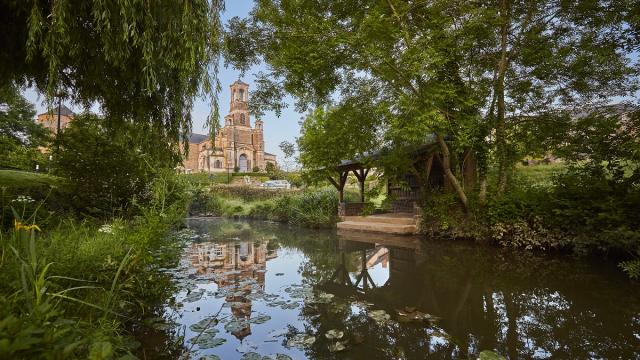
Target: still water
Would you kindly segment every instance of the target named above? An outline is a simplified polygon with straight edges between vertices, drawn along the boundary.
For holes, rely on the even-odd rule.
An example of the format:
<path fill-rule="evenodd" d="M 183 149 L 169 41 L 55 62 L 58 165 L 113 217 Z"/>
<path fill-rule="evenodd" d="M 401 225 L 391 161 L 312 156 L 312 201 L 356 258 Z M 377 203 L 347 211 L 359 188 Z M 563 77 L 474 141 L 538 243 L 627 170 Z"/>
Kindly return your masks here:
<path fill-rule="evenodd" d="M 182 285 L 175 295 L 175 305 L 167 308 L 166 314 L 184 336 L 191 358 L 224 359 L 476 359 L 482 351 L 491 350 L 509 359 L 549 358 L 556 359 L 640 359 L 640 289 L 611 264 L 568 258 L 516 253 L 468 243 L 435 241 L 357 233 L 336 234 L 335 230 L 292 229 L 281 224 L 213 219 L 192 219 L 187 223 L 192 234 L 179 267 L 171 270 Z"/>

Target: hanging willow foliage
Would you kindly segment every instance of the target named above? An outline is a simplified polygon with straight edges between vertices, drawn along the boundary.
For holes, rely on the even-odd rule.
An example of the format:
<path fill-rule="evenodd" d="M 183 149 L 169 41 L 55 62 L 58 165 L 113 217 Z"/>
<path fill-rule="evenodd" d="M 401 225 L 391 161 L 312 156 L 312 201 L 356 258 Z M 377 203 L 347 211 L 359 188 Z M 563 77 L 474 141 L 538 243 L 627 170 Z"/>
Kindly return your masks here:
<path fill-rule="evenodd" d="M 149 144 L 166 144 L 175 151 L 177 142 L 186 140 L 191 127 L 190 114 L 195 97 L 210 99 L 212 107 L 211 119 L 218 119 L 217 93 L 220 89 L 217 75 L 221 46 L 222 25 L 219 16 L 224 7 L 222 0 L 9 0 L 0 3 L 0 85 L 4 82 L 31 83 L 51 101 L 60 96 L 86 106 L 97 103 L 101 106 L 109 126 L 116 128 L 119 122 L 126 121 L 133 122 L 149 133 Z"/>

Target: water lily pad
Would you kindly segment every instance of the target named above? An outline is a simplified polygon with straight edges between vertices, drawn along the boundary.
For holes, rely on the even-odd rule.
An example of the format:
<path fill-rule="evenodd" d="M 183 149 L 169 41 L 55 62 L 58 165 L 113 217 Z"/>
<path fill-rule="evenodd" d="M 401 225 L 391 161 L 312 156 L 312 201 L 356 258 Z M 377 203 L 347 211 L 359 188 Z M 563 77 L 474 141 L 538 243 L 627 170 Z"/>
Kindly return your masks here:
<path fill-rule="evenodd" d="M 249 353 L 257 349 L 257 345 L 252 342 L 245 339 L 235 350 L 241 353 Z"/>
<path fill-rule="evenodd" d="M 281 300 L 278 301 L 270 302 L 266 304 L 267 306 L 274 307 L 278 307 L 288 304 L 285 301 Z"/>
<path fill-rule="evenodd" d="M 312 288 L 303 285 L 295 284 L 284 289 L 285 292 L 288 293 L 291 298 L 308 299 L 313 297 L 313 293 Z"/>
<path fill-rule="evenodd" d="M 280 353 L 276 354 L 276 360 L 291 360 L 293 359 L 289 356 L 285 354 L 281 354 Z"/>
<path fill-rule="evenodd" d="M 190 330 L 196 332 L 201 332 L 206 329 L 211 330 L 218 324 L 217 320 L 213 318 L 204 318 L 198 322 L 193 324 L 189 326 Z"/>
<path fill-rule="evenodd" d="M 262 324 L 272 319 L 271 318 L 269 315 L 261 314 L 257 316 L 250 319 L 249 322 L 256 324 Z"/>
<path fill-rule="evenodd" d="M 287 341 L 287 347 L 294 347 L 298 348 L 303 349 L 310 346 L 314 343 L 316 339 L 314 336 L 306 334 L 296 334 L 296 335 Z"/>
<path fill-rule="evenodd" d="M 386 311 L 382 310 L 373 310 L 368 313 L 368 316 L 376 322 L 376 323 L 381 324 L 388 322 L 390 318 L 390 316 Z"/>
<path fill-rule="evenodd" d="M 483 350 L 479 355 L 478 360 L 505 360 L 507 359 L 503 356 L 493 351 L 487 350 Z"/>
<path fill-rule="evenodd" d="M 224 327 L 227 332 L 234 333 L 242 330 L 248 327 L 249 327 L 249 324 L 246 320 L 242 319 L 236 319 L 229 321 Z"/>
<path fill-rule="evenodd" d="M 282 309 L 294 309 L 298 307 L 299 307 L 300 304 L 296 302 L 292 302 L 290 303 L 286 303 L 281 306 Z"/>
<path fill-rule="evenodd" d="M 328 350 L 333 353 L 334 352 L 338 352 L 342 351 L 346 349 L 346 342 L 342 342 L 338 341 L 337 342 L 328 344 Z"/>
<path fill-rule="evenodd" d="M 262 360 L 263 358 L 260 354 L 253 352 L 247 352 L 249 353 L 245 353 L 241 358 L 241 360 Z"/>
<path fill-rule="evenodd" d="M 203 333 L 191 339 L 190 342 L 198 345 L 200 349 L 207 349 L 216 347 L 221 345 L 225 343 L 227 339 L 221 338 L 216 338 L 214 333 Z"/>
<path fill-rule="evenodd" d="M 319 303 L 328 303 L 332 301 L 335 296 L 333 294 L 321 292 L 318 296 L 317 296 L 315 301 Z"/>
<path fill-rule="evenodd" d="M 398 316 L 398 321 L 403 322 L 433 322 L 438 320 L 439 318 L 435 316 L 415 310 L 415 308 L 411 308 L 414 310 L 410 312 L 401 310 L 397 310 Z M 409 308 L 405 308 L 407 311 Z"/>
<path fill-rule="evenodd" d="M 206 356 L 199 357 L 198 360 L 221 360 L 221 358 L 219 356 L 215 355 L 204 355 Z"/>
<path fill-rule="evenodd" d="M 199 290 L 201 291 L 193 291 L 188 294 L 185 298 L 184 300 L 187 302 L 193 302 L 197 301 L 201 299 L 204 293 L 204 289 Z"/>
<path fill-rule="evenodd" d="M 333 329 L 326 332 L 325 335 L 326 338 L 331 340 L 336 339 L 340 339 L 344 336 L 344 332 L 336 329 Z"/>

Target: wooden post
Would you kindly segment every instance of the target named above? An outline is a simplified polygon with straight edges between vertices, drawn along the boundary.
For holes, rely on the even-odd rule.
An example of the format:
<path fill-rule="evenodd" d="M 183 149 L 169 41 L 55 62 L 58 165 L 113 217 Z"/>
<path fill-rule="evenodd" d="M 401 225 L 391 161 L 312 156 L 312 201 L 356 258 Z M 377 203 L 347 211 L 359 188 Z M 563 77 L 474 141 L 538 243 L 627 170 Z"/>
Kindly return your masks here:
<path fill-rule="evenodd" d="M 344 189 L 348 176 L 348 171 L 346 171 L 341 173 L 340 178 L 339 198 L 339 202 L 342 203 L 344 202 Z"/>
<path fill-rule="evenodd" d="M 369 171 L 369 169 L 360 169 L 358 170 L 353 170 L 354 175 L 356 176 L 360 184 L 360 188 L 361 202 L 363 203 L 365 202 L 365 198 L 364 194 L 365 190 L 365 181 Z"/>
<path fill-rule="evenodd" d="M 337 190 L 338 190 L 339 194 L 339 201 L 340 203 L 344 202 L 344 187 L 346 183 L 348 172 L 340 172 L 339 179 L 337 183 L 331 176 L 326 177 Z"/>

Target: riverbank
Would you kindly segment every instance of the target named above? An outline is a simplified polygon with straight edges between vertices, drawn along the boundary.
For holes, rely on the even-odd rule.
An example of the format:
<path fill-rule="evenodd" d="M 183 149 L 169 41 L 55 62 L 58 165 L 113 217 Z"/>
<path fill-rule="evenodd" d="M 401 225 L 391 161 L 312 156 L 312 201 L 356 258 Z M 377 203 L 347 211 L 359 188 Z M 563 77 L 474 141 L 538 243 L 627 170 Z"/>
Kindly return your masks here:
<path fill-rule="evenodd" d="M 333 228 L 339 219 L 337 214 L 338 198 L 336 191 L 330 188 L 282 189 L 266 189 L 247 186 L 231 186 L 216 184 L 198 188 L 194 194 L 194 199 L 191 204 L 190 214 L 194 216 L 215 216 L 275 221 L 313 228 Z"/>
<path fill-rule="evenodd" d="M 637 215 L 637 207 L 640 202 L 640 189 L 606 175 L 589 173 L 585 169 L 546 165 L 519 168 L 512 182 L 512 188 L 502 196 L 491 194 L 484 205 L 478 204 L 478 194 L 470 191 L 470 201 L 475 203 L 470 212 L 464 212 L 453 194 L 433 194 L 423 201 L 423 232 L 433 237 L 470 240 L 508 248 L 600 256 L 619 263 L 619 267 L 632 278 L 640 278 L 640 219 Z"/>
<path fill-rule="evenodd" d="M 21 195 L 8 202 L 9 213 L 13 214 L 13 227 L 7 231 L 0 233 L 0 358 L 33 359 L 37 358 L 92 359 L 124 358 L 134 356 L 145 357 L 134 334 L 142 329 L 165 329 L 160 313 L 153 313 L 169 298 L 174 282 L 160 269 L 175 266 L 181 252 L 181 240 L 170 234 L 182 223 L 187 211 L 188 193 L 178 179 L 159 176 L 152 185 L 153 190 L 149 202 L 138 206 L 135 217 L 128 219 L 116 218 L 101 220 L 61 213 L 51 214 L 45 219 L 40 215 L 49 212 L 46 198 L 35 199 L 28 195 Z M 163 344 L 166 348 L 161 352 L 171 352 L 171 344 Z"/>

